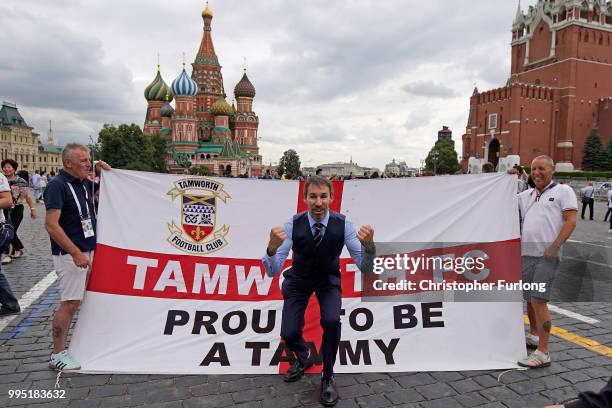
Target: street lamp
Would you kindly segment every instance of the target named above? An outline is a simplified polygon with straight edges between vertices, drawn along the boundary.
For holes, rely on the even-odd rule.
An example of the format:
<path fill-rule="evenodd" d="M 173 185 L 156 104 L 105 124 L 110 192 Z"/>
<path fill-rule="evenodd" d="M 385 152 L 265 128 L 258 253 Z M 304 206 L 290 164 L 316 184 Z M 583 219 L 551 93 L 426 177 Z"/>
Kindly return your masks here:
<path fill-rule="evenodd" d="M 432 160 L 434 168 L 434 175 L 437 175 L 437 161 L 439 156 L 439 152 L 437 150 L 433 150 L 432 153 Z"/>

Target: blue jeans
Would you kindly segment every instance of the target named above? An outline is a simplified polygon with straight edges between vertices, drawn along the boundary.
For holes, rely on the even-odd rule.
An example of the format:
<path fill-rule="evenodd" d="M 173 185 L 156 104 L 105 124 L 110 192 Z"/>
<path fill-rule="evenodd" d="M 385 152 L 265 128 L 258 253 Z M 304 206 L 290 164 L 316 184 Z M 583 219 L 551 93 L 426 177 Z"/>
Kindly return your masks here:
<path fill-rule="evenodd" d="M 19 310 L 19 306 L 18 301 L 12 291 L 9 283 L 4 274 L 0 271 L 0 304 L 5 308 L 11 310 Z"/>

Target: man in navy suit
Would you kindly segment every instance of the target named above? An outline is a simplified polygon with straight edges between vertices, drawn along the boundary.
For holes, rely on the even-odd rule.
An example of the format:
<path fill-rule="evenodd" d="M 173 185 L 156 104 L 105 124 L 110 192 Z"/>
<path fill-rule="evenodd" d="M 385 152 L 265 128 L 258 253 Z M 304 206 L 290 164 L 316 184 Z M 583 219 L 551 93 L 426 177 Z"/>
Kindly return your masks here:
<path fill-rule="evenodd" d="M 321 403 L 326 406 L 334 406 L 339 398 L 333 375 L 333 369 L 341 335 L 340 311 L 341 307 L 341 280 L 339 258 L 345 244 L 356 265 L 365 273 L 370 273 L 375 255 L 374 230 L 370 225 L 363 226 L 357 231 L 354 225 L 343 215 L 329 210 L 329 206 L 333 199 L 333 187 L 328 179 L 315 175 L 307 180 L 304 187 L 304 198 L 309 211 L 294 215 L 281 227 L 272 228 L 266 254 L 262 260 L 269 277 L 278 274 L 292 248 L 293 252 L 292 268 L 284 272 L 285 279 L 282 286 L 284 301 L 282 317 L 281 335 L 288 349 L 295 354 L 296 360 L 284 377 L 285 382 L 298 381 L 313 363 L 302 335 L 305 310 L 312 294 L 316 294 L 320 307 L 320 323 L 323 329 L 322 347 L 323 361 L 323 369 L 321 377 Z"/>

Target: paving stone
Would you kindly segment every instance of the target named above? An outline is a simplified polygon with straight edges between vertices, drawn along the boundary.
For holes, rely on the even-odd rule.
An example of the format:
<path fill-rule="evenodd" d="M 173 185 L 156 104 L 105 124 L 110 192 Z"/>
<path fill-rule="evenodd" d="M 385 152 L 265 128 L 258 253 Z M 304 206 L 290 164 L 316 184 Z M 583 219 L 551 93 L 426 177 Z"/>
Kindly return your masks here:
<path fill-rule="evenodd" d="M 354 398 L 368 395 L 372 394 L 371 388 L 366 384 L 358 384 L 345 387 L 338 387 L 338 391 L 340 396 L 344 399 L 345 398 Z"/>
<path fill-rule="evenodd" d="M 185 408 L 217 408 L 222 407 L 233 406 L 234 402 L 230 394 L 223 394 L 219 395 L 215 395 L 193 398 L 188 399 L 183 402 L 182 406 Z"/>
<path fill-rule="evenodd" d="M 518 382 L 507 385 L 507 387 L 511 389 L 517 393 L 521 395 L 537 393 L 546 389 L 547 388 L 544 382 L 539 379 L 534 379 L 526 381 Z"/>
<path fill-rule="evenodd" d="M 190 387 L 190 391 L 193 396 L 197 397 L 214 394 L 218 393 L 221 387 L 219 383 L 215 383 L 211 384 L 206 384 Z"/>
<path fill-rule="evenodd" d="M 301 405 L 299 399 L 294 395 L 285 395 L 283 396 L 266 399 L 262 401 L 251 401 L 245 404 L 253 404 L 253 403 L 257 404 L 263 408 L 288 408 L 297 407 Z"/>
<path fill-rule="evenodd" d="M 232 396 L 233 400 L 237 403 L 246 402 L 256 400 L 262 400 L 271 398 L 274 396 L 272 387 L 260 387 L 262 388 L 257 388 L 245 390 L 238 392 L 233 393 Z"/>
<path fill-rule="evenodd" d="M 382 380 L 370 382 L 367 384 L 370 386 L 374 393 L 386 394 L 392 391 L 396 391 L 403 390 L 403 387 L 398 383 L 392 379 L 385 379 L 387 380 Z"/>
<path fill-rule="evenodd" d="M 424 408 L 444 408 L 455 407 L 457 406 L 457 402 L 454 398 L 448 397 L 444 398 L 422 402 L 418 403 Z"/>
<path fill-rule="evenodd" d="M 416 373 L 418 374 L 413 374 L 405 376 L 397 377 L 395 380 L 404 387 L 408 388 L 420 385 L 425 385 L 434 383 L 437 381 L 432 376 L 426 373 Z"/>
<path fill-rule="evenodd" d="M 562 373 L 561 372 L 560 377 L 568 381 L 573 384 L 590 380 L 591 378 L 587 375 L 584 373 L 576 371 L 572 371 L 570 372 Z"/>
<path fill-rule="evenodd" d="M 365 408 L 379 408 L 391 406 L 391 402 L 382 395 L 378 394 L 373 394 L 375 395 L 371 395 L 363 397 L 357 397 L 356 400 L 359 406 Z"/>
<path fill-rule="evenodd" d="M 499 384 L 496 378 L 491 375 L 481 375 L 473 377 L 473 380 L 485 388 L 492 387 L 499 385 Z"/>
<path fill-rule="evenodd" d="M 101 386 L 92 387 L 89 395 L 92 398 L 100 398 L 113 396 L 117 396 L 125 394 L 127 390 L 127 386 L 123 385 L 103 385 Z"/>
<path fill-rule="evenodd" d="M 558 363 L 566 367 L 571 370 L 578 370 L 580 369 L 589 367 L 590 365 L 586 362 L 583 360 L 576 359 L 572 360 L 569 360 Z"/>
<path fill-rule="evenodd" d="M 599 392 L 606 384 L 608 379 L 605 380 L 597 379 L 587 381 L 578 383 L 573 386 L 580 392 L 590 391 Z"/>
<path fill-rule="evenodd" d="M 456 395 L 456 391 L 448 385 L 444 383 L 437 383 L 421 386 L 417 386 L 416 391 L 427 399 L 430 400 Z"/>
<path fill-rule="evenodd" d="M 186 388 L 178 388 L 172 386 L 166 387 L 154 388 L 146 392 L 145 400 L 147 403 L 177 401 L 182 400 L 191 396 Z"/>
<path fill-rule="evenodd" d="M 572 386 L 566 386 L 568 387 L 555 388 L 557 389 L 543 391 L 542 394 L 550 399 L 552 405 L 557 404 L 563 403 L 572 399 L 575 399 L 578 393 L 577 389 Z"/>
<path fill-rule="evenodd" d="M 495 387 L 491 387 L 480 391 L 481 395 L 487 398 L 491 401 L 496 401 L 517 398 L 520 396 L 512 390 L 504 386 L 497 386 Z"/>
<path fill-rule="evenodd" d="M 390 379 L 390 375 L 383 373 L 362 373 L 364 374 L 360 374 L 349 376 L 350 377 L 354 378 L 357 382 L 362 383 L 369 383 L 375 381 L 386 380 Z"/>
<path fill-rule="evenodd" d="M 19 383 L 25 380 L 28 375 L 28 373 L 11 373 L 7 374 L 0 374 L 0 384 L 5 383 Z"/>
<path fill-rule="evenodd" d="M 418 402 L 424 400 L 424 397 L 416 391 L 412 389 L 404 389 L 406 390 L 388 392 L 384 394 L 393 404 L 400 404 Z"/>
<path fill-rule="evenodd" d="M 87 387 L 107 384 L 109 381 L 109 375 L 87 375 L 79 374 L 78 376 L 70 377 L 69 382 L 72 387 L 83 387 L 87 386 Z"/>
<path fill-rule="evenodd" d="M 482 388 L 482 386 L 471 379 L 463 379 L 465 380 L 453 381 L 448 384 L 460 394 L 467 393 L 478 390 Z"/>
<path fill-rule="evenodd" d="M 453 397 L 459 404 L 459 406 L 469 408 L 479 406 L 488 403 L 488 400 L 477 392 L 468 393 L 459 395 Z"/>
<path fill-rule="evenodd" d="M 444 371 L 446 372 L 432 372 L 431 375 L 437 380 L 441 382 L 445 382 L 456 381 L 460 380 L 464 378 L 463 375 L 457 372 L 448 372 Z"/>
<path fill-rule="evenodd" d="M 547 389 L 553 389 L 562 387 L 570 385 L 571 383 L 563 379 L 558 376 L 551 376 L 549 377 L 543 377 L 540 379 L 545 385 Z"/>

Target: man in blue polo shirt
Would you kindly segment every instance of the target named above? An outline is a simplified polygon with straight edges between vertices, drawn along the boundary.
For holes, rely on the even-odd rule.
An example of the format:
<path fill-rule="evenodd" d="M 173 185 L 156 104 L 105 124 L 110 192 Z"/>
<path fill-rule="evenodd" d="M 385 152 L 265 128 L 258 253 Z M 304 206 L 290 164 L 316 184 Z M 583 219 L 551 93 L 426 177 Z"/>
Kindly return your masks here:
<path fill-rule="evenodd" d="M 268 276 L 274 276 L 280 271 L 291 249 L 293 250 L 293 260 L 291 269 L 285 272 L 282 290 L 284 300 L 281 327 L 281 335 L 288 349 L 296 355 L 296 361 L 284 377 L 285 382 L 298 381 L 313 363 L 302 335 L 305 310 L 312 294 L 316 294 L 320 307 L 320 322 L 323 329 L 322 347 L 323 365 L 320 400 L 324 406 L 334 406 L 339 398 L 333 376 L 333 369 L 341 335 L 340 313 L 341 307 L 341 280 L 339 257 L 345 244 L 356 265 L 365 273 L 371 273 L 373 261 L 375 256 L 374 231 L 371 226 L 363 226 L 357 231 L 354 225 L 343 215 L 328 210 L 333 198 L 333 189 L 329 180 L 320 176 L 309 177 L 304 186 L 304 199 L 308 207 L 308 211 L 295 215 L 286 222 L 283 227 L 274 227 L 271 231 L 266 254 L 262 260 Z"/>
<path fill-rule="evenodd" d="M 64 371 L 80 369 L 80 365 L 68 354 L 65 345 L 69 328 L 74 315 L 83 297 L 90 269 L 93 259 L 96 242 L 95 228 L 96 218 L 94 207 L 94 184 L 88 179 L 91 169 L 91 160 L 89 149 L 84 145 L 73 143 L 65 146 L 62 153 L 63 168 L 55 178 L 49 182 L 44 194 L 46 213 L 45 227 L 50 236 L 54 266 L 59 279 L 60 293 L 60 305 L 55 313 L 52 323 L 53 349 L 49 364 L 50 368 Z M 97 162 L 96 171 L 101 168 L 109 170 L 110 166 L 103 162 Z"/>

